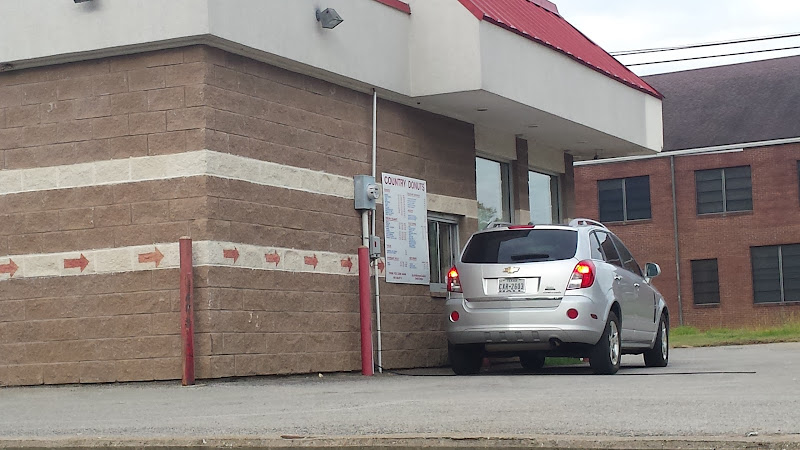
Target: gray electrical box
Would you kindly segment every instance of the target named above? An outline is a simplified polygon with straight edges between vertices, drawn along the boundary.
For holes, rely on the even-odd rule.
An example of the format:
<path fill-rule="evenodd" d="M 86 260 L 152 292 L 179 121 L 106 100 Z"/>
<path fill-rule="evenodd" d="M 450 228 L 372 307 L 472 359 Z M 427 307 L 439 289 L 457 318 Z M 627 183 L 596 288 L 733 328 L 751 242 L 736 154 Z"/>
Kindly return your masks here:
<path fill-rule="evenodd" d="M 366 175 L 356 175 L 354 178 L 354 194 L 355 210 L 376 210 L 376 200 L 379 196 L 379 189 L 375 181 L 374 177 Z"/>
<path fill-rule="evenodd" d="M 372 260 L 376 259 L 381 257 L 381 237 L 374 235 L 370 235 L 369 239 L 370 243 L 369 250 L 369 255 Z"/>

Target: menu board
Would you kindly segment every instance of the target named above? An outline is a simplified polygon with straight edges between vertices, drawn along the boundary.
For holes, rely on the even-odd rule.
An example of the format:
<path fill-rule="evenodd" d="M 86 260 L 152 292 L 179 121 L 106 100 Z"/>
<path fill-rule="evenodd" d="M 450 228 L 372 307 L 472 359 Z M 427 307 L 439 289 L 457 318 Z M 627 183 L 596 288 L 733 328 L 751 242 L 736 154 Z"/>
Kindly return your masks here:
<path fill-rule="evenodd" d="M 386 173 L 382 173 L 386 266 L 386 281 L 392 283 L 415 284 L 429 284 L 430 279 L 427 218 L 426 181 Z"/>

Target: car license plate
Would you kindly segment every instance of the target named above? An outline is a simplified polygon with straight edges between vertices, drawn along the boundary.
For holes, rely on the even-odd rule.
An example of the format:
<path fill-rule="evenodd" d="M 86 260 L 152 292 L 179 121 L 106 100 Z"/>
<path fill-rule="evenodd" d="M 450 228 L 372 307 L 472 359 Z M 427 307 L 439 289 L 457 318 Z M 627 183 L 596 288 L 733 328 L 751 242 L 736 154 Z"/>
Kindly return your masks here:
<path fill-rule="evenodd" d="M 521 278 L 500 278 L 498 286 L 498 293 L 525 293 L 525 279 Z"/>

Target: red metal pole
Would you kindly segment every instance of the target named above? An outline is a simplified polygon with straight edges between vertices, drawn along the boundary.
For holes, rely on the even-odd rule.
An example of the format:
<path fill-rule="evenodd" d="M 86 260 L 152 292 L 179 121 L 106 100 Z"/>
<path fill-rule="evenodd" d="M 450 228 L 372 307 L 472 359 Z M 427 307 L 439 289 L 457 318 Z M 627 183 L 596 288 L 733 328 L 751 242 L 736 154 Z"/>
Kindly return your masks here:
<path fill-rule="evenodd" d="M 372 318 L 371 299 L 370 270 L 369 266 L 370 262 L 368 250 L 367 246 L 359 246 L 358 251 L 359 285 L 360 317 L 362 374 L 371 377 L 374 373 L 372 339 Z"/>
<path fill-rule="evenodd" d="M 181 328 L 183 365 L 182 386 L 195 385 L 194 362 L 193 304 L 194 296 L 192 254 L 192 240 L 188 237 L 181 237 L 180 242 L 180 294 Z"/>

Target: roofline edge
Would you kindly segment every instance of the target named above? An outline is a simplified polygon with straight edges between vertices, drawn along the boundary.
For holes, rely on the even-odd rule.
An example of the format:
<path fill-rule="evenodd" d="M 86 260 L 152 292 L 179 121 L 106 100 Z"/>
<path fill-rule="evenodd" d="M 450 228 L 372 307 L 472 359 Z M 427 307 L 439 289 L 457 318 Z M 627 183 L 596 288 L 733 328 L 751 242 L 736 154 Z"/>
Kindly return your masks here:
<path fill-rule="evenodd" d="M 662 151 L 657 154 L 651 155 L 642 155 L 630 156 L 584 161 L 577 161 L 572 164 L 575 166 L 583 166 L 607 164 L 630 161 L 651 159 L 665 157 L 707 154 L 737 152 L 756 147 L 763 147 L 796 143 L 800 143 L 800 137 L 794 137 L 781 139 L 732 144 L 717 146 L 671 151 Z"/>

